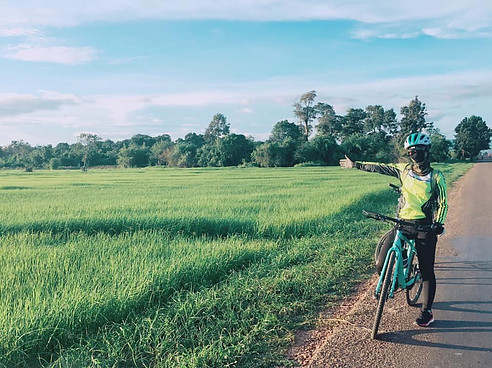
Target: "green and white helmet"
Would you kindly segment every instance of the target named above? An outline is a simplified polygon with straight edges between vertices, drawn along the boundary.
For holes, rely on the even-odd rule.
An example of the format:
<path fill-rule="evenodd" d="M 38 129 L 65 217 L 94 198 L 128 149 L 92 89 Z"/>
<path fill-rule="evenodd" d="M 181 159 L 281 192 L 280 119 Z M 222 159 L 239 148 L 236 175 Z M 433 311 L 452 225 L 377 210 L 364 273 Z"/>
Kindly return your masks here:
<path fill-rule="evenodd" d="M 431 144 L 431 140 L 429 136 L 423 133 L 414 133 L 409 135 L 406 139 L 404 144 L 404 148 L 407 149 L 410 147 L 418 145 L 430 146 Z"/>

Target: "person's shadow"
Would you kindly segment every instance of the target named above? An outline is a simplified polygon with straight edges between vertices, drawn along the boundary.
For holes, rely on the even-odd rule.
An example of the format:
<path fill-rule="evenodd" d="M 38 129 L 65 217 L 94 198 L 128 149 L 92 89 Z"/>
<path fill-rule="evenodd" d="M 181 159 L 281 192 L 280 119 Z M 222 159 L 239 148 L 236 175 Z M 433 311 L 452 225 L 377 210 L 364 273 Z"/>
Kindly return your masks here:
<path fill-rule="evenodd" d="M 487 343 L 488 347 L 470 345 L 468 340 L 464 339 L 462 344 L 447 343 L 435 342 L 421 339 L 419 335 L 442 334 L 468 333 L 479 334 L 492 334 L 492 322 L 482 321 L 458 320 L 436 320 L 429 328 L 416 328 L 411 330 L 390 332 L 382 333 L 377 336 L 380 341 L 396 342 L 409 345 L 451 349 L 465 351 L 488 352 L 492 352 L 492 345 L 489 340 L 490 336 L 483 336 Z M 448 301 L 446 302 L 436 302 L 433 307 L 437 310 L 445 310 L 457 312 L 492 314 L 490 308 L 492 301 Z M 478 309 L 473 309 L 464 306 L 469 305 L 478 306 Z M 480 310 L 480 306 L 486 307 Z"/>

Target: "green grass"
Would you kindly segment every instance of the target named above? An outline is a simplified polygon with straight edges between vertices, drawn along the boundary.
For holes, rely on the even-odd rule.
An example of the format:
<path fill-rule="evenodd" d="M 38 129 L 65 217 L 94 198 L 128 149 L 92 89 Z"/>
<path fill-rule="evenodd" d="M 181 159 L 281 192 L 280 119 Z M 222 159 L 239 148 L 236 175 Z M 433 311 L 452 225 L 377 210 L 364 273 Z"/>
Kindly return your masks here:
<path fill-rule="evenodd" d="M 385 225 L 365 219 L 361 214 L 362 208 L 393 214 L 396 197 L 387 187 L 392 179 L 385 176 L 331 167 L 301 167 L 285 169 L 155 169 L 76 172 L 40 171 L 32 173 L 0 171 L 0 366 L 11 367 L 37 366 L 84 367 L 140 366 L 159 367 L 269 367 L 285 363 L 284 350 L 292 340 L 294 331 L 311 324 L 320 308 L 335 302 L 350 292 L 355 284 L 373 271 L 372 251 Z M 439 165 L 451 183 L 471 166 L 466 164 Z"/>

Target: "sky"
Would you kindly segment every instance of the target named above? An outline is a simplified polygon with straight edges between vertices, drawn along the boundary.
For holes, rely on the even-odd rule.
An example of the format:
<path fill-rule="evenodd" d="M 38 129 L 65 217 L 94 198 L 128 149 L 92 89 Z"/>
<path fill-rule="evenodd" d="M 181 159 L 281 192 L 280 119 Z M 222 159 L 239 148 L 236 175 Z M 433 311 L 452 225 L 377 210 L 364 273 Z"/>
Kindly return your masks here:
<path fill-rule="evenodd" d="M 364 108 L 369 105 L 380 105 L 397 113 L 416 96 L 427 106 L 428 118 L 449 140 L 454 138 L 454 129 L 463 118 L 478 114 L 492 127 L 492 2 L 481 0 L 416 0 L 412 1 L 376 0 L 138 0 L 87 0 L 83 2 L 71 0 L 0 0 L 0 147 L 21 140 L 32 145 L 75 143 L 81 133 L 95 134 L 104 139 L 119 141 L 137 134 L 157 135 L 168 134 L 175 140 L 191 132 L 203 133 L 216 113 L 225 115 L 233 133 L 251 136 L 258 140 L 267 139 L 275 123 L 285 119 L 296 123 L 292 106 L 304 92 L 317 91 L 317 101 L 332 104 L 337 114 L 344 115 L 349 108 Z"/>

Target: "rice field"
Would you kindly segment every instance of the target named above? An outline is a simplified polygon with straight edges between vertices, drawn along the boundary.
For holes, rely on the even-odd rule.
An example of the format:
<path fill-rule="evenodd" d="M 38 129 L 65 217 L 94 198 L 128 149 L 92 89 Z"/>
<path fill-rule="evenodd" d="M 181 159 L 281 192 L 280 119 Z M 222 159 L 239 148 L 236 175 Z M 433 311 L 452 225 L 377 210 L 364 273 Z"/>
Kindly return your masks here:
<path fill-rule="evenodd" d="M 0 367 L 270 367 L 287 363 L 284 353 L 296 330 L 313 323 L 317 311 L 347 295 L 356 283 L 373 271 L 372 257 L 373 247 L 385 226 L 365 219 L 360 213 L 363 208 L 390 213 L 394 211 L 397 196 L 388 189 L 389 177 L 334 167 L 301 167 L 297 168 L 145 169 L 70 171 L 0 171 Z M 465 172 L 470 164 L 440 165 L 450 183 Z"/>

